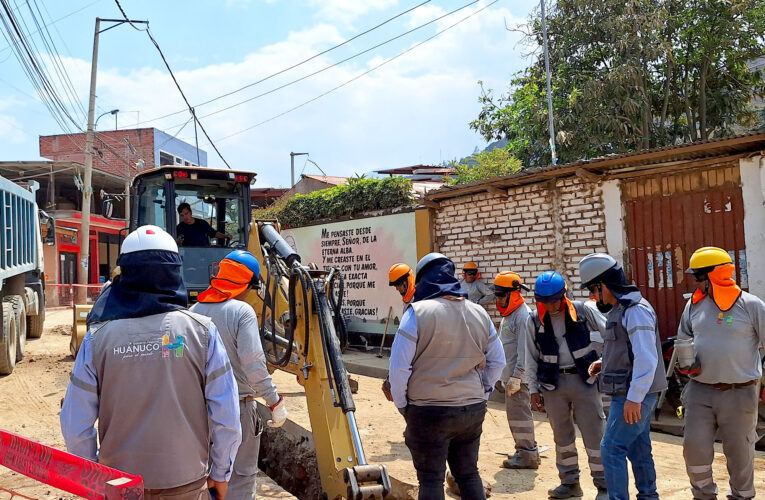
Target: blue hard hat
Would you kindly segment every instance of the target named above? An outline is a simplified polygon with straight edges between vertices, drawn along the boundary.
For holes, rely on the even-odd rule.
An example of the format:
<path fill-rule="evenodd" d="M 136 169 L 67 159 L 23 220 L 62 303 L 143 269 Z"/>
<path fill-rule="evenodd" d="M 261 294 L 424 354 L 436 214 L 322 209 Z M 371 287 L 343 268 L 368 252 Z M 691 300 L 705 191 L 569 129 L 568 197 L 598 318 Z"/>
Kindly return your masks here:
<path fill-rule="evenodd" d="M 235 250 L 228 254 L 225 258 L 226 259 L 234 261 L 244 265 L 253 272 L 253 281 L 257 281 L 259 279 L 260 269 L 260 265 L 254 255 L 247 251 L 243 250 Z"/>
<path fill-rule="evenodd" d="M 535 286 L 535 299 L 539 302 L 554 302 L 562 299 L 566 292 L 566 284 L 564 278 L 558 273 L 554 271 L 545 271 L 536 279 Z"/>
<path fill-rule="evenodd" d="M 440 253 L 436 252 L 431 252 L 424 256 L 417 264 L 415 274 L 415 281 L 419 282 L 421 278 L 424 271 L 431 266 L 434 262 L 441 261 L 446 261 L 453 264 L 451 259 Z"/>

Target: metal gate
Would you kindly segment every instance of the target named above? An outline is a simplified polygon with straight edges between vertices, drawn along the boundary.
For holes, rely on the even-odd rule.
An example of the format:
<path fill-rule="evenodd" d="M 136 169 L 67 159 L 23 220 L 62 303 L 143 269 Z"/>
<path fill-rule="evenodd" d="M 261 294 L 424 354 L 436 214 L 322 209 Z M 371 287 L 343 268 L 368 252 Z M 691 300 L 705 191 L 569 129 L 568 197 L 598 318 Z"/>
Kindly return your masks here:
<path fill-rule="evenodd" d="M 623 182 L 622 195 L 625 209 L 628 255 L 627 266 L 633 280 L 656 310 L 662 339 L 675 335 L 687 299 L 682 295 L 693 292 L 696 286 L 695 280 L 684 272 L 693 251 L 702 246 L 715 246 L 727 249 L 736 265 L 736 279 L 743 289 L 748 289 L 743 221 L 744 215 L 738 164 L 726 164 L 705 170 L 694 170 L 673 174 L 663 174 Z"/>

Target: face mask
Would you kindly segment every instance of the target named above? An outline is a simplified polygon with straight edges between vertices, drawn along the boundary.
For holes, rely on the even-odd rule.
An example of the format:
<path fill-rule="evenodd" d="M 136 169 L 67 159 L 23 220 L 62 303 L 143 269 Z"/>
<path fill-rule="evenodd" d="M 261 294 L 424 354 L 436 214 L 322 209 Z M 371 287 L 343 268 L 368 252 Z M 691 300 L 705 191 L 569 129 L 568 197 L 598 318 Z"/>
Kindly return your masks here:
<path fill-rule="evenodd" d="M 599 311 L 604 314 L 609 312 L 613 307 L 613 305 L 604 303 L 599 301 L 596 301 L 596 306 Z"/>

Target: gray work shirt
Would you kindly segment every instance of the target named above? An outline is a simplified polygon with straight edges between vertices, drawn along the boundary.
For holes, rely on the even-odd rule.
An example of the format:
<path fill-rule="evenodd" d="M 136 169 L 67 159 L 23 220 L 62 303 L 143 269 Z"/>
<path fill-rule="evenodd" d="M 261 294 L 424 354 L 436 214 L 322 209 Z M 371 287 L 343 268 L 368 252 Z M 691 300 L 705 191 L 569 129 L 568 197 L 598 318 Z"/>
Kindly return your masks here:
<path fill-rule="evenodd" d="M 502 318 L 500 325 L 499 333 L 505 356 L 506 365 L 502 373 L 501 380 L 507 382 L 510 377 L 520 378 L 523 383 L 527 383 L 525 374 L 526 352 L 526 337 L 528 329 L 528 324 L 531 320 L 531 310 L 528 305 L 524 303 L 507 316 Z"/>
<path fill-rule="evenodd" d="M 488 285 L 479 279 L 477 279 L 471 283 L 468 283 L 462 278 L 459 282 L 461 288 L 468 293 L 468 298 L 471 302 L 483 305 L 489 304 L 494 298 L 493 292 Z"/>
<path fill-rule="evenodd" d="M 762 374 L 762 366 L 758 348 L 765 344 L 765 303 L 755 296 L 744 291 L 729 310 L 723 313 L 711 297 L 706 297 L 694 305 L 690 299 L 685 306 L 678 329 L 678 338 L 683 339 L 693 338 L 695 354 L 702 370 L 694 379 L 702 383 L 712 384 L 719 383 L 741 383 L 760 378 Z"/>
<path fill-rule="evenodd" d="M 219 303 L 206 303 L 198 302 L 191 307 L 191 311 L 211 318 L 213 322 L 217 327 L 230 359 L 231 365 L 238 385 L 239 397 L 254 396 L 263 397 L 269 406 L 277 403 L 279 396 L 267 369 L 266 360 L 260 340 L 257 317 L 252 307 L 243 301 L 232 299 Z"/>

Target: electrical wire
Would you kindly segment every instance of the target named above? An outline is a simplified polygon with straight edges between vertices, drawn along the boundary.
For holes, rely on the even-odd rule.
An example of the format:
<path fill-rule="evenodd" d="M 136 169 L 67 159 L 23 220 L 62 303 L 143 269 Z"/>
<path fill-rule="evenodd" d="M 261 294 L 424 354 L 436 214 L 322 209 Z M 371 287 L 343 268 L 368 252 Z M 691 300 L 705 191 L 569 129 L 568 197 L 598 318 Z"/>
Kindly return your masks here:
<path fill-rule="evenodd" d="M 375 45 L 330 65 L 274 88 L 249 98 L 220 109 L 201 116 L 200 118 L 206 118 L 229 110 L 242 105 L 271 94 L 316 75 L 338 66 L 348 61 L 370 52 L 378 48 L 394 41 L 436 22 L 454 14 L 459 11 L 479 2 L 481 0 L 474 0 L 466 4 L 403 33 Z"/>
<path fill-rule="evenodd" d="M 480 9 L 449 26 L 437 32 L 433 35 L 392 57 L 337 86 L 317 96 L 287 110 L 244 129 L 216 139 L 218 143 L 261 126 L 303 107 L 342 88 L 406 54 L 462 23 L 490 7 L 500 0 L 494 0 Z"/>
<path fill-rule="evenodd" d="M 430 2 L 432 0 L 426 0 L 412 7 L 348 39 L 301 61 L 239 88 L 195 105 L 195 108 L 206 105 L 237 93 L 275 77 L 309 62 L 317 58 L 341 47 L 403 16 Z M 185 112 L 187 110 L 184 109 L 146 120 L 140 124 L 156 121 Z"/>
<path fill-rule="evenodd" d="M 224 164 L 230 169 L 232 168 L 213 141 L 200 121 L 195 115 L 194 110 L 180 86 L 165 56 L 156 40 L 154 38 L 147 24 L 146 29 L 141 31 L 145 31 L 150 40 L 157 50 L 177 89 L 181 95 L 199 128 L 203 133 L 209 142 L 210 145 L 215 151 Z M 119 2 L 119 0 L 115 0 L 115 2 L 122 13 L 125 20 L 138 30 L 131 22 Z"/>

